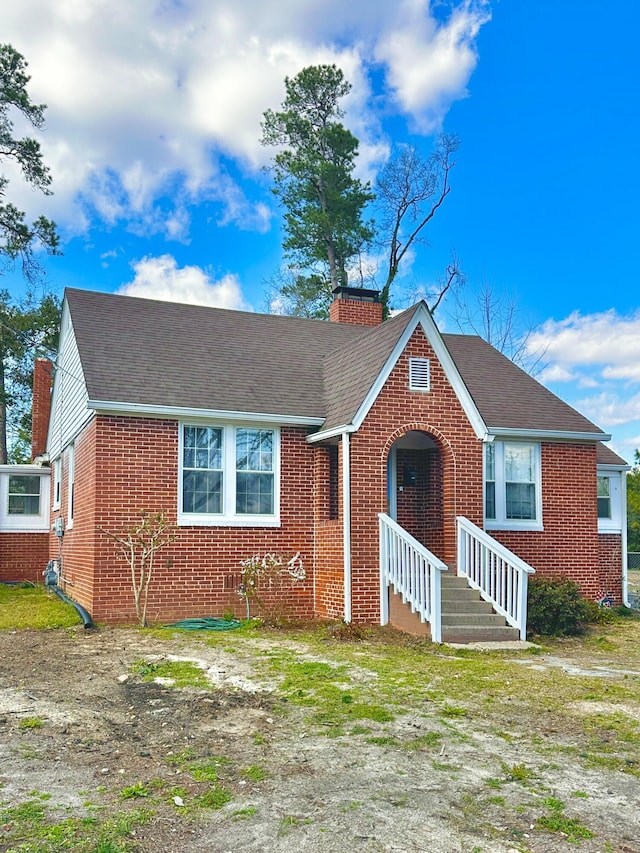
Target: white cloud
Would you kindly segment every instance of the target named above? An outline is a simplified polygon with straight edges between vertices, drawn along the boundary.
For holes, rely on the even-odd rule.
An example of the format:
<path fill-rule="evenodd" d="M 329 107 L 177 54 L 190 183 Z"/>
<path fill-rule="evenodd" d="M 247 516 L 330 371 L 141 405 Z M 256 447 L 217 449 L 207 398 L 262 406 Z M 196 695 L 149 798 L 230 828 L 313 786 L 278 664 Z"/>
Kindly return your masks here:
<path fill-rule="evenodd" d="M 576 407 L 597 423 L 604 424 L 609 428 L 640 421 L 640 393 L 626 396 L 611 391 L 607 391 L 594 396 L 585 398 L 576 402 Z"/>
<path fill-rule="evenodd" d="M 562 371 L 574 378 L 578 376 L 592 379 L 640 381 L 640 311 L 628 316 L 620 316 L 614 309 L 605 312 L 583 315 L 575 311 L 562 321 L 548 320 L 537 330 L 532 333 L 528 342 L 528 351 L 543 350 L 550 370 L 559 374 L 551 379 L 559 379 Z"/>
<path fill-rule="evenodd" d="M 443 118 L 452 102 L 466 94 L 466 86 L 478 60 L 475 40 L 481 26 L 490 19 L 488 3 L 481 0 L 466 0 L 454 8 L 448 20 L 442 24 L 438 23 L 430 8 L 430 0 L 405 0 L 398 6 L 398 17 L 388 34 L 380 39 L 376 52 L 377 58 L 387 64 L 389 81 L 404 112 L 413 117 L 416 126 L 420 131 L 429 133 L 439 129 Z"/>
<path fill-rule="evenodd" d="M 560 364 L 553 364 L 545 367 L 536 377 L 539 381 L 544 383 L 563 382 L 567 382 L 575 380 L 577 375 Z"/>
<path fill-rule="evenodd" d="M 370 175 L 388 148 L 381 134 L 368 74 L 372 57 L 376 57 L 397 99 L 397 106 L 425 132 L 437 127 L 452 101 L 462 96 L 477 60 L 475 37 L 488 16 L 484 0 L 459 0 L 445 21 L 438 20 L 428 0 L 406 0 L 399 7 L 385 0 L 345 4 L 343 0 L 279 0 L 271 5 L 255 0 L 192 0 L 188 3 L 159 3 L 155 0 L 24 0 L 3 8 L 3 40 L 11 42 L 29 61 L 31 97 L 48 105 L 46 132 L 41 136 L 45 158 L 52 168 L 55 195 L 44 204 L 17 183 L 13 199 L 28 211 L 46 212 L 73 234 L 87 230 L 91 222 L 124 223 L 139 233 L 159 232 L 169 238 L 188 241 L 190 205 L 210 200 L 225 208 L 219 222 L 265 231 L 270 225 L 265 203 L 248 198 L 224 169 L 221 158 L 227 157 L 252 177 L 270 154 L 260 146 L 260 119 L 265 108 L 278 106 L 283 96 L 283 78 L 312 63 L 337 62 L 353 84 L 346 121 L 362 141 L 362 172 Z"/>
<path fill-rule="evenodd" d="M 244 300 L 239 281 L 235 275 L 227 275 L 215 282 L 206 271 L 196 266 L 187 266 L 179 268 L 174 257 L 168 254 L 157 257 L 146 257 L 132 264 L 135 275 L 133 281 L 121 287 L 118 292 L 124 295 L 191 304 L 239 310 L 252 310 Z"/>

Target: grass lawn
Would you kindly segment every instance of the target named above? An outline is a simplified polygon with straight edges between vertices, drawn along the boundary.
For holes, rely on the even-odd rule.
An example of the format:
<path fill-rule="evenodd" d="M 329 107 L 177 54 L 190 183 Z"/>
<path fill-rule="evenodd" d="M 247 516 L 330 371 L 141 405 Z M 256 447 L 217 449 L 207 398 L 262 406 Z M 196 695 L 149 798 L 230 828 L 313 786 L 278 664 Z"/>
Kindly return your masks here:
<path fill-rule="evenodd" d="M 0 585 L 0 630 L 31 628 L 37 629 L 50 628 L 59 628 L 77 625 L 81 620 L 74 607 L 65 603 L 52 592 L 41 585 L 35 586 L 10 586 Z"/>

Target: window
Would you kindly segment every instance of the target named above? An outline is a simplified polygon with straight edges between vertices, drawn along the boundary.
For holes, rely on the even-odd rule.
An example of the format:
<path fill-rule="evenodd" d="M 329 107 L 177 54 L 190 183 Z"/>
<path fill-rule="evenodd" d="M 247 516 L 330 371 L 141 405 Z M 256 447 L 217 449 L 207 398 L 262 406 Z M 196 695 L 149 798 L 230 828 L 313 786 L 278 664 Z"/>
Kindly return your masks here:
<path fill-rule="evenodd" d="M 53 510 L 59 510 L 61 502 L 62 470 L 60 457 L 53 462 Z"/>
<path fill-rule="evenodd" d="M 430 362 L 428 358 L 409 358 L 409 390 L 430 391 Z"/>
<path fill-rule="evenodd" d="M 236 513 L 241 514 L 272 515 L 274 507 L 273 439 L 273 430 L 236 429 Z"/>
<path fill-rule="evenodd" d="M 193 513 L 220 514 L 222 510 L 223 465 L 222 460 L 223 444 L 222 429 L 205 427 L 185 426 L 183 444 L 183 493 L 182 512 Z"/>
<path fill-rule="evenodd" d="M 51 469 L 33 465 L 0 465 L 0 532 L 45 532 L 49 531 L 50 485 Z"/>
<path fill-rule="evenodd" d="M 41 478 L 37 475 L 28 476 L 22 475 L 9 476 L 8 485 L 8 515 L 39 516 L 40 512 L 40 482 Z"/>
<path fill-rule="evenodd" d="M 179 523 L 202 525 L 278 525 L 278 469 L 279 431 L 275 429 L 226 426 L 204 426 L 183 424 L 180 429 L 180 468 Z"/>
<path fill-rule="evenodd" d="M 485 521 L 488 528 L 508 527 L 526 529 L 541 529 L 540 474 L 540 445 L 521 442 L 506 442 L 496 441 L 485 445 Z"/>
<path fill-rule="evenodd" d="M 67 490 L 67 513 L 66 526 L 69 530 L 73 527 L 74 509 L 74 496 L 75 474 L 75 448 L 72 443 L 68 448 L 67 453 Z"/>
<path fill-rule="evenodd" d="M 623 475 L 619 470 L 606 473 L 600 470 L 597 477 L 596 499 L 597 503 L 598 529 L 600 533 L 620 533 L 622 529 L 622 513 L 621 480 Z"/>
<path fill-rule="evenodd" d="M 611 498 L 610 478 L 606 476 L 597 476 L 597 507 L 599 519 L 611 519 L 612 515 Z"/>

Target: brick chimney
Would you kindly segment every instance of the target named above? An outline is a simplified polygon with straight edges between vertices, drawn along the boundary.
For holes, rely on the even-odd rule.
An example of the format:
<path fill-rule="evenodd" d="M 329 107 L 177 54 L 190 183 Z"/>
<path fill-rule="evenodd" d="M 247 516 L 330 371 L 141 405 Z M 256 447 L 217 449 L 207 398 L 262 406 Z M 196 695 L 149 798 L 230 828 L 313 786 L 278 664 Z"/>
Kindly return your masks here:
<path fill-rule="evenodd" d="M 382 305 L 379 299 L 379 291 L 366 289 L 358 287 L 338 286 L 332 291 L 334 298 L 329 308 L 330 321 L 340 323 L 368 326 L 376 326 L 382 323 Z"/>
<path fill-rule="evenodd" d="M 46 358 L 36 359 L 34 366 L 32 406 L 32 445 L 31 449 L 32 459 L 42 455 L 46 449 L 51 403 L 52 367 L 52 363 Z"/>

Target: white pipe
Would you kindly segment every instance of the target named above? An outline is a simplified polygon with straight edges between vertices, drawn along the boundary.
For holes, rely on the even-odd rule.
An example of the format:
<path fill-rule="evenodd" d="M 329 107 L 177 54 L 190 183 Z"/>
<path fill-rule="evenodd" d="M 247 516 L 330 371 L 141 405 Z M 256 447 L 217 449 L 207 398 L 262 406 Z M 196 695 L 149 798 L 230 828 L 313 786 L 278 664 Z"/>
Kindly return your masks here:
<path fill-rule="evenodd" d="M 628 608 L 630 604 L 628 594 L 628 555 L 627 550 L 628 546 L 627 537 L 627 478 L 626 471 L 620 471 L 620 493 L 621 533 L 622 583 L 622 603 Z"/>
<path fill-rule="evenodd" d="M 344 621 L 349 624 L 352 619 L 352 594 L 351 585 L 352 577 L 351 554 L 351 512 L 350 467 L 350 456 L 349 433 L 343 432 L 341 437 L 342 455 L 342 481 L 343 503 L 343 537 L 344 559 Z"/>

